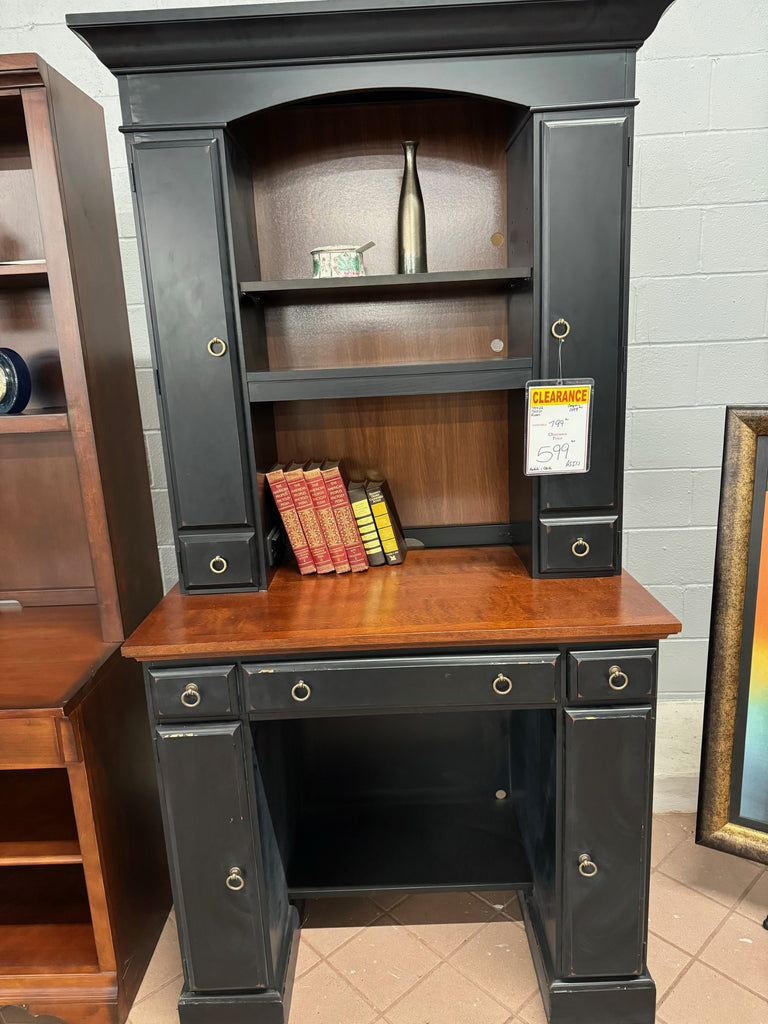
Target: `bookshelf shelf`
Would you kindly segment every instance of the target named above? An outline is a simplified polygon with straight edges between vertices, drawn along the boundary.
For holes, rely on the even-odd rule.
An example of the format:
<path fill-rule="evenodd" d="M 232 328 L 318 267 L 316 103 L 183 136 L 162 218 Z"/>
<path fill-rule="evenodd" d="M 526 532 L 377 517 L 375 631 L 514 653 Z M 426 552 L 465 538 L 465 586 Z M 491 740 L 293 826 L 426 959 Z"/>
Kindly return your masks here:
<path fill-rule="evenodd" d="M 293 370 L 252 372 L 247 375 L 250 402 L 305 400 L 356 397 L 376 397 L 400 395 L 440 394 L 457 392 L 506 391 L 523 388 L 531 377 L 533 361 L 523 358 L 412 365 L 338 368 L 323 370 Z"/>
<path fill-rule="evenodd" d="M 436 294 L 447 291 L 454 295 L 463 292 L 487 292 L 503 290 L 530 279 L 533 270 L 529 268 L 503 268 L 404 275 L 399 274 L 358 277 L 245 282 L 240 284 L 241 294 L 272 303 L 318 302 L 325 298 L 335 301 L 360 299 L 403 298 L 416 294 Z"/>
<path fill-rule="evenodd" d="M 6 262 L 0 262 L 0 287 L 23 286 L 30 284 L 39 284 L 45 282 L 48 273 L 46 259 L 30 260 Z"/>
<path fill-rule="evenodd" d="M 0 417 L 0 435 L 8 434 L 37 433 L 50 433 L 65 432 L 69 430 L 69 420 L 65 409 L 51 409 L 26 411 L 16 415 Z"/>

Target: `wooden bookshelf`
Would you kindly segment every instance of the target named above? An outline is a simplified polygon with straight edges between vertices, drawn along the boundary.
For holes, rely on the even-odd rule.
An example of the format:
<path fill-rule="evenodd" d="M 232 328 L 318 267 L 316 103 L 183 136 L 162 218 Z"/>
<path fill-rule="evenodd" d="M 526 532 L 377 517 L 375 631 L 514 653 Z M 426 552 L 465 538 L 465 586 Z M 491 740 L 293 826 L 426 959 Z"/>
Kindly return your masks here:
<path fill-rule="evenodd" d="M 0 185 L 0 344 L 18 351 L 30 368 L 33 394 L 23 414 L 0 416 L 0 565 L 0 714 L 0 1005 L 25 1004 L 36 1015 L 52 1014 L 74 1024 L 122 1024 L 169 909 L 167 879 L 158 865 L 160 826 L 141 677 L 120 657 L 119 643 L 162 594 L 123 285 L 102 109 L 33 54 L 0 57 Z"/>

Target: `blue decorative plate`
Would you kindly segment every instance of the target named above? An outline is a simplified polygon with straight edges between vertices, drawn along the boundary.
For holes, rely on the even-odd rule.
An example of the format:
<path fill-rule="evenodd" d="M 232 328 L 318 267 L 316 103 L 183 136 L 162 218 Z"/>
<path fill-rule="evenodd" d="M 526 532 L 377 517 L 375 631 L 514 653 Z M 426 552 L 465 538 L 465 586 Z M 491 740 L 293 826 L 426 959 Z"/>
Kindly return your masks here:
<path fill-rule="evenodd" d="M 28 404 L 31 393 L 31 379 L 28 367 L 22 357 L 12 349 L 6 348 L 0 348 L 0 415 L 18 413 L 22 411 Z"/>

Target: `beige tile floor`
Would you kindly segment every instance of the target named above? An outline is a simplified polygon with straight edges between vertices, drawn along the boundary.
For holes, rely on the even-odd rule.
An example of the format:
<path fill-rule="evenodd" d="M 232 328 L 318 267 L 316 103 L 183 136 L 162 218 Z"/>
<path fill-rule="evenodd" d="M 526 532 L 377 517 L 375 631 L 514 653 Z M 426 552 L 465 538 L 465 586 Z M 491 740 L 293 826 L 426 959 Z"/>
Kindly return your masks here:
<path fill-rule="evenodd" d="M 313 901 L 302 935 L 289 1024 L 546 1024 L 515 896 L 508 893 L 483 893 Z M 761 927 L 768 910 L 768 868 L 693 844 L 694 815 L 664 814 L 654 818 L 650 912 L 649 966 L 658 988 L 657 1024 L 768 1024 L 768 932 Z M 176 1004 L 182 981 L 175 922 L 171 914 L 130 1016 L 128 1024 L 178 1024 Z"/>

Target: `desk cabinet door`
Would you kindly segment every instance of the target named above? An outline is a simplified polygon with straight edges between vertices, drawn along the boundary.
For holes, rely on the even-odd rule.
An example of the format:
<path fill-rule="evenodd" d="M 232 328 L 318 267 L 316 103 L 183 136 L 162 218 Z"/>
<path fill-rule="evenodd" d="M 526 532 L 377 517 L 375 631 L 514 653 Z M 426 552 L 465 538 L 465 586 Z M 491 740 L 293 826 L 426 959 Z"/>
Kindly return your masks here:
<path fill-rule="evenodd" d="M 249 445 L 248 418 L 242 404 L 237 337 L 223 205 L 220 144 L 218 138 L 194 132 L 187 137 L 180 133 L 136 142 L 130 151 L 137 185 L 137 207 L 151 325 L 154 340 L 169 469 L 169 487 L 177 531 L 207 529 L 212 548 L 203 566 L 197 564 L 205 540 L 194 533 L 181 539 L 185 546 L 182 561 L 183 583 L 190 588 L 253 585 L 254 551 L 247 539 L 253 524 L 247 451 Z M 218 554 L 230 563 L 228 572 L 209 571 L 208 564 Z"/>
<path fill-rule="evenodd" d="M 626 319 L 627 243 L 626 223 L 629 207 L 628 143 L 631 118 L 622 109 L 603 113 L 593 111 L 543 116 L 541 130 L 541 204 L 542 296 L 541 377 L 558 377 L 558 344 L 550 330 L 561 317 L 570 325 L 570 332 L 562 348 L 562 372 L 565 377 L 594 377 L 595 383 L 592 430 L 593 444 L 590 472 L 582 474 L 554 475 L 540 479 L 540 510 L 616 509 L 622 432 L 621 377 Z"/>
<path fill-rule="evenodd" d="M 245 773 L 243 726 L 238 723 L 157 727 L 156 740 L 164 812 L 180 940 L 188 985 L 192 991 L 259 989 L 269 984 L 254 836 L 248 796 L 249 783 Z"/>
<path fill-rule="evenodd" d="M 563 964 L 562 977 L 637 976 L 645 967 L 645 936 L 647 913 L 649 810 L 653 716 L 650 706 L 629 709 L 570 710 L 565 714 L 565 811 L 563 880 L 564 886 L 562 942 Z"/>

